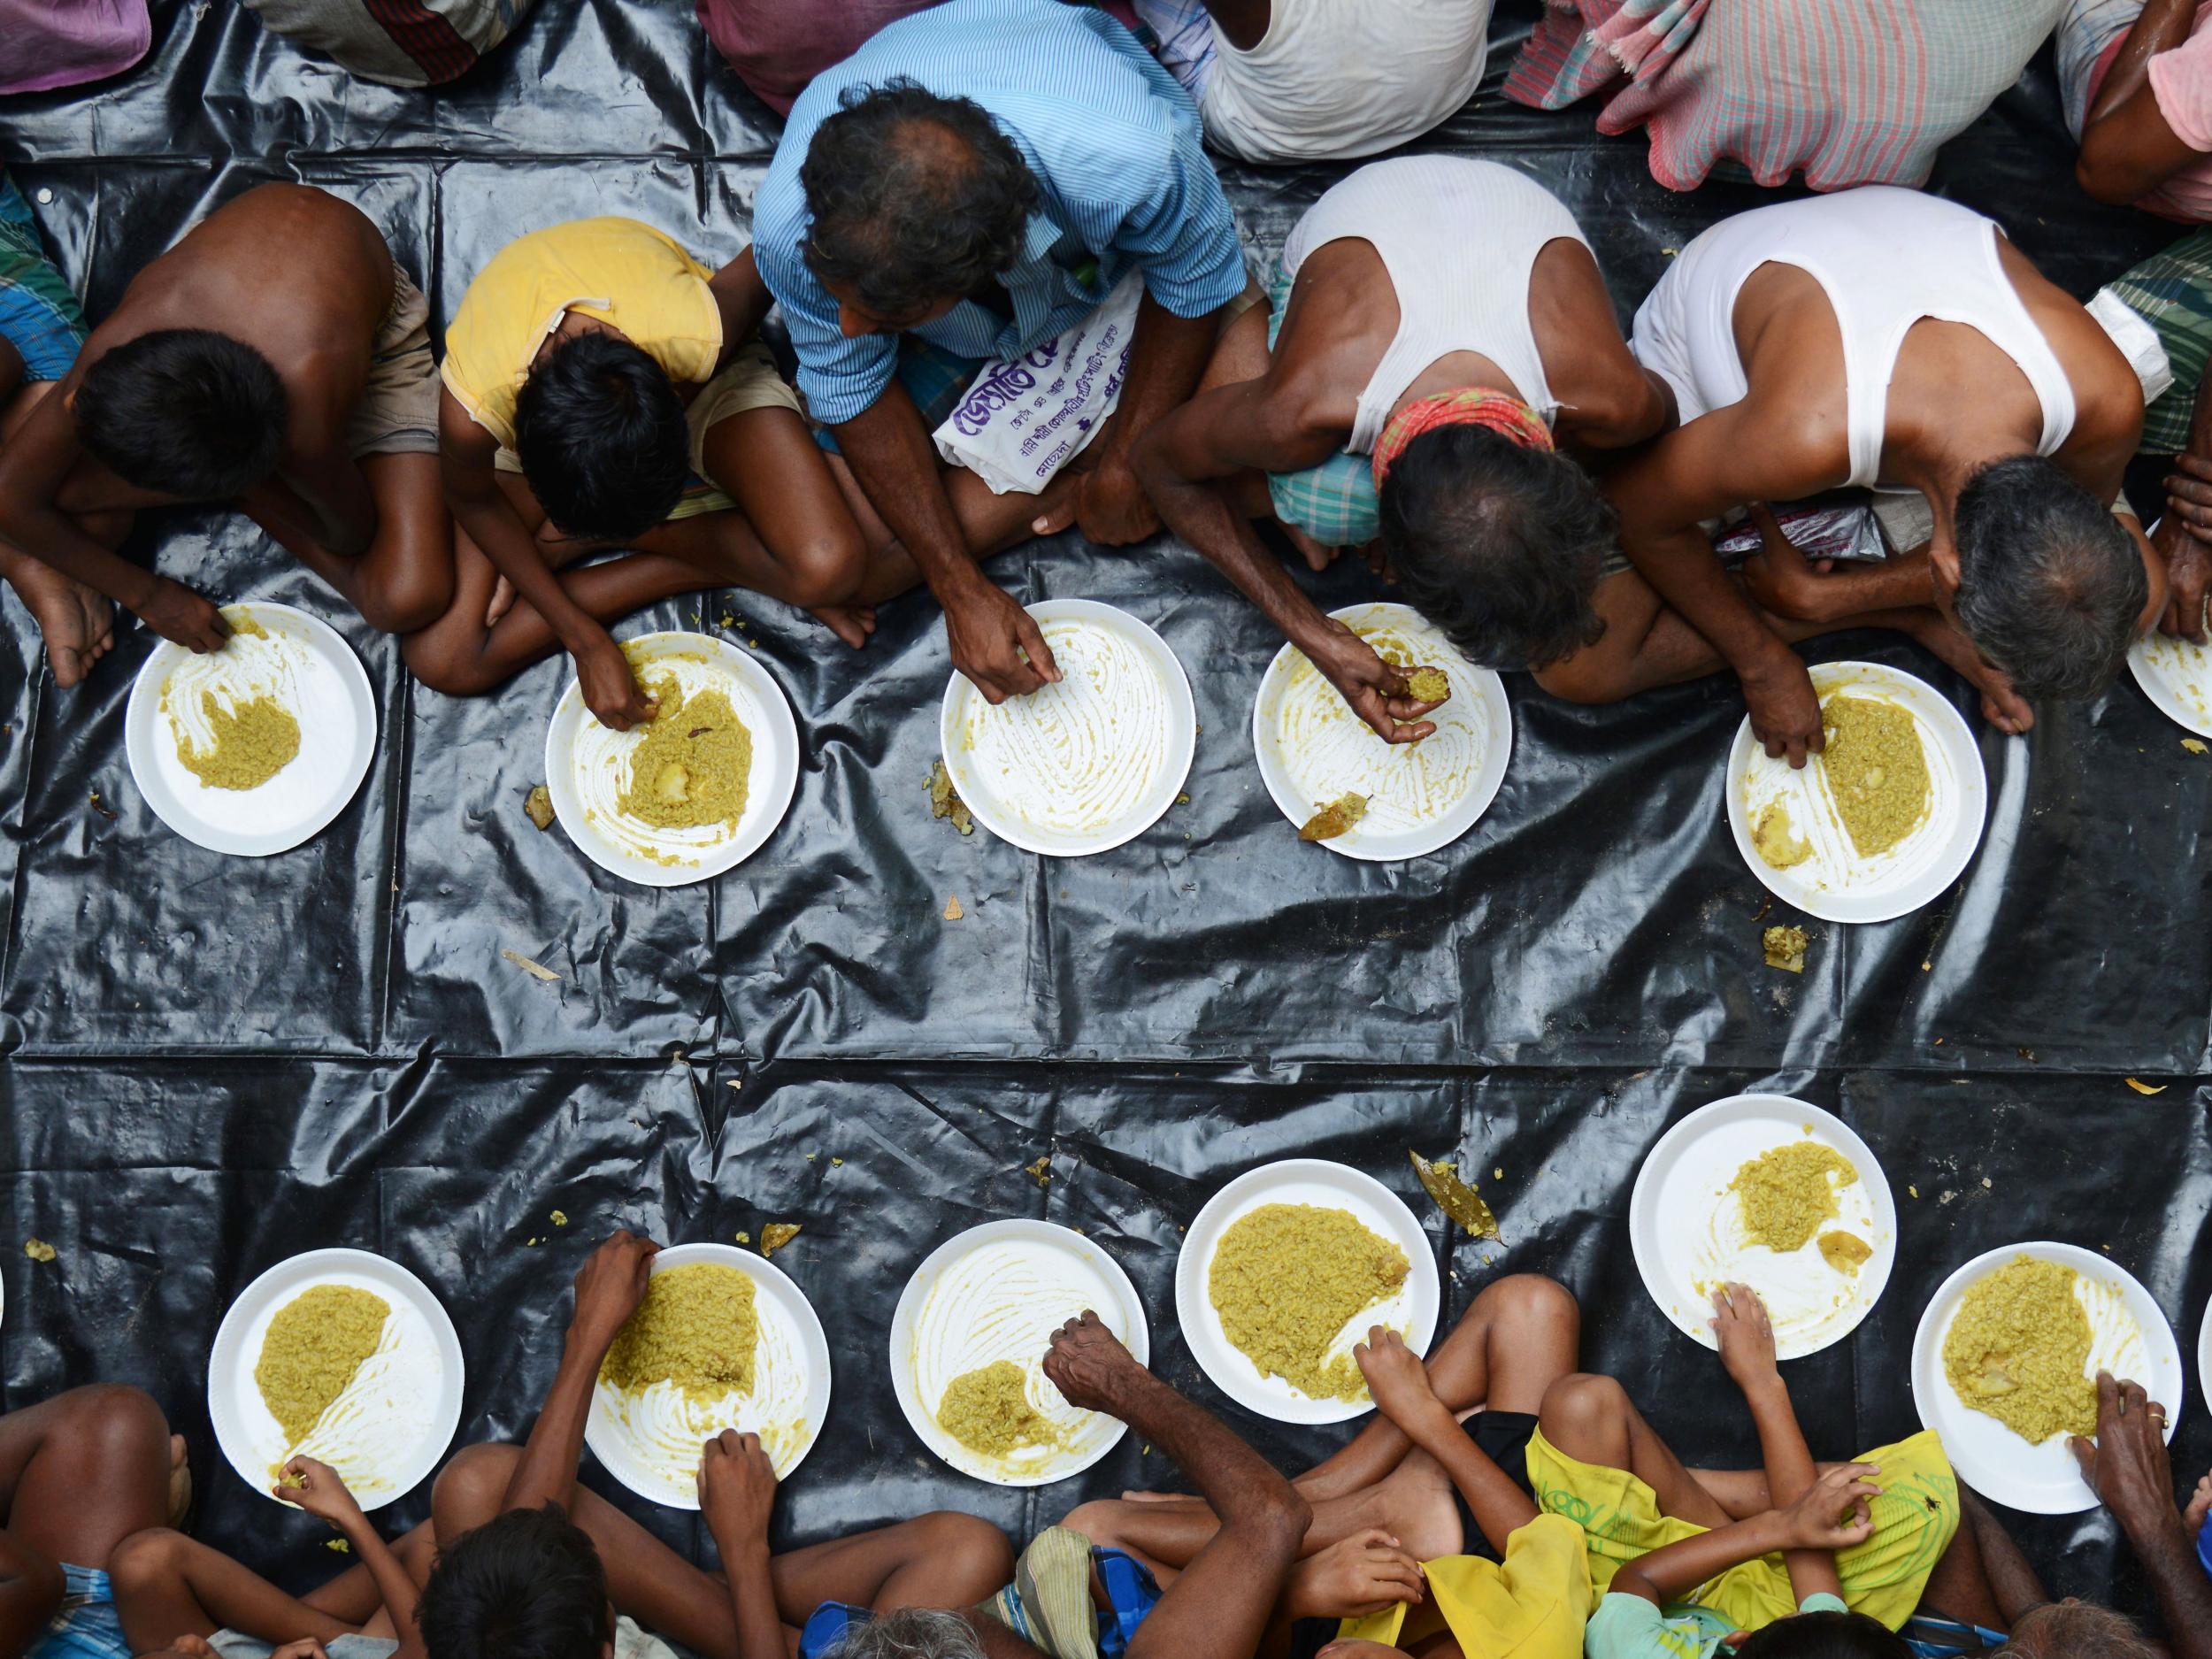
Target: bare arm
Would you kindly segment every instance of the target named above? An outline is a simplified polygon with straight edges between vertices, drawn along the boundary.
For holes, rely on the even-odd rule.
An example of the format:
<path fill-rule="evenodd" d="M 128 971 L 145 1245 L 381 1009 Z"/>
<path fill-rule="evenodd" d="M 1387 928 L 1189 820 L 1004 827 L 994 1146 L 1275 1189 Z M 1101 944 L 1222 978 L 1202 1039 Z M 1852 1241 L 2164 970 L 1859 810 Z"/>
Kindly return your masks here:
<path fill-rule="evenodd" d="M 1679 1598 L 1713 1576 L 1740 1563 L 1779 1550 L 1791 1558 L 1812 1551 L 1826 1556 L 1864 1541 L 1874 1530 L 1866 1502 L 1879 1492 L 1867 1479 L 1869 1465 L 1840 1465 L 1822 1475 L 1793 1503 L 1655 1549 L 1623 1567 L 1611 1582 L 1611 1592 L 1633 1595 L 1663 1606 Z M 1824 1586 L 1801 1586 L 1793 1563 L 1792 1588 L 1801 1601 Z"/>
<path fill-rule="evenodd" d="M 708 286 L 719 309 L 723 327 L 723 345 L 717 366 L 725 365 L 756 334 L 775 301 L 757 269 L 753 250 L 749 246 L 711 278 Z"/>
<path fill-rule="evenodd" d="M 534 539 L 496 483 L 494 458 L 499 445 L 494 434 L 476 423 L 449 390 L 441 389 L 440 452 L 442 482 L 457 525 L 471 537 L 512 586 L 517 595 L 538 611 L 575 661 L 586 702 L 600 721 L 618 731 L 649 718 L 650 710 L 627 662 L 604 626 L 577 605 L 539 551 Z"/>
<path fill-rule="evenodd" d="M 642 1298 L 657 1244 L 618 1230 L 596 1249 L 575 1279 L 575 1305 L 558 1370 L 514 1470 L 501 1504 L 501 1511 L 539 1508 L 549 1502 L 566 1510 L 572 1498 L 586 1419 L 597 1372 L 611 1344 Z"/>
<path fill-rule="evenodd" d="M 426 1651 L 415 1618 L 419 1594 L 414 1579 L 367 1517 L 335 1471 L 317 1460 L 296 1456 L 286 1464 L 281 1475 L 293 1485 L 280 1484 L 273 1488 L 273 1495 L 296 1503 L 303 1510 L 326 1522 L 340 1532 L 368 1572 L 393 1624 L 401 1647 L 395 1659 L 423 1659 Z"/>
<path fill-rule="evenodd" d="M 1770 1318 L 1757 1294 L 1741 1284 L 1728 1284 L 1715 1294 L 1715 1327 L 1724 1363 L 1743 1393 L 1759 1437 L 1770 1505 L 1778 1510 L 1790 1509 L 1811 1489 L 1818 1478 L 1816 1466 L 1796 1419 L 1786 1384 L 1779 1375 Z M 1840 1583 L 1832 1553 L 1794 1549 L 1785 1557 L 1793 1595 L 1800 1603 L 1816 1592 L 1839 1595 Z"/>
<path fill-rule="evenodd" d="M 1961 1486 L 1961 1502 L 1965 1522 L 1970 1528 L 1993 1596 L 2008 1628 L 2016 1625 L 2024 1614 L 2050 1601 L 2049 1593 L 2009 1534 L 1975 1494 Z"/>
<path fill-rule="evenodd" d="M 1824 746 L 1819 709 L 1805 667 L 1715 557 L 1701 522 L 1752 500 L 1795 498 L 1839 481 L 1824 458 L 1809 456 L 1789 442 L 1787 415 L 1748 399 L 1701 417 L 1670 433 L 1605 479 L 1605 490 L 1619 512 L 1623 550 L 1663 600 L 1711 644 L 1739 674 L 1755 730 L 1771 757 L 1787 756 L 1794 766 Z"/>
<path fill-rule="evenodd" d="M 213 603 L 182 585 L 121 558 L 88 535 L 58 505 L 59 493 L 83 453 L 66 403 L 81 371 L 81 365 L 61 387 L 43 399 L 0 450 L 0 540 L 136 612 L 160 636 L 200 653 L 219 649 L 229 631 Z"/>
<path fill-rule="evenodd" d="M 2070 1443 L 2085 1479 L 2115 1518 L 2152 1583 L 2176 1659 L 2212 1659 L 2212 1578 L 2208 1578 L 2174 1502 L 2170 1466 L 2162 1432 L 2164 1409 L 2151 1403 L 2141 1386 L 2100 1372 L 2098 1379 L 2099 1411 L 2095 1442 L 2075 1439 Z"/>
<path fill-rule="evenodd" d="M 777 1485 L 772 1463 L 756 1434 L 725 1431 L 704 1446 L 697 1482 L 701 1508 L 718 1550 L 736 1627 L 738 1659 L 786 1659 L 784 1635 L 774 1594 L 768 1535 Z"/>
<path fill-rule="evenodd" d="M 1371 1328 L 1365 1343 L 1356 1346 L 1353 1353 L 1379 1412 L 1440 1463 L 1469 1508 L 1490 1546 L 1502 1557 L 1509 1535 L 1538 1517 L 1536 1505 L 1473 1440 L 1433 1390 L 1423 1362 L 1395 1331 L 1379 1325 Z"/>
<path fill-rule="evenodd" d="M 1087 538 L 1100 545 L 1122 545 L 1142 539 L 1159 526 L 1133 462 L 1134 447 L 1156 423 L 1187 401 L 1202 376 L 1217 333 L 1217 312 L 1186 319 L 1165 309 L 1147 292 L 1136 315 L 1125 380 L 1110 427 L 1100 440 L 1094 465 L 1080 481 L 1076 503 L 1076 522 Z"/>
<path fill-rule="evenodd" d="M 1267 548 L 1217 481 L 1251 469 L 1283 472 L 1317 465 L 1340 447 L 1348 429 L 1314 412 L 1309 401 L 1270 378 L 1216 387 L 1174 411 L 1139 440 L 1135 460 L 1141 483 L 1173 533 L 1203 554 L 1329 677 L 1350 706 L 1386 741 L 1405 742 L 1428 736 L 1435 727 L 1420 718 L 1434 706 L 1406 695 L 1404 672 L 1386 664 L 1373 649 L 1318 609 Z"/>
<path fill-rule="evenodd" d="M 2165 633 L 2203 641 L 2206 596 L 2212 581 L 2212 357 L 2208 357 L 2198 385 L 2186 444 L 2175 461 L 2175 472 L 2164 481 L 2169 498 L 2154 543 L 2167 563 L 2170 601 L 2160 625 Z"/>
<path fill-rule="evenodd" d="M 953 664 L 995 704 L 1061 678 L 1041 632 L 1027 613 L 985 575 L 967 546 L 938 472 L 936 453 L 910 396 L 895 379 L 864 411 L 835 427 L 841 451 L 867 498 L 917 564 L 944 611 Z"/>
<path fill-rule="evenodd" d="M 2084 189 L 2100 201 L 2125 205 L 2149 193 L 2175 172 L 2199 158 L 2199 153 L 2179 140 L 2160 110 L 2147 75 L 2150 58 L 2185 43 L 2193 29 L 2196 0 L 2147 0 L 2106 76 L 2085 123 L 2076 178 Z"/>
<path fill-rule="evenodd" d="M 1303 1540 L 1311 1513 L 1284 1478 L 1214 1417 L 1141 1368 L 1091 1312 L 1056 1333 L 1045 1360 L 1045 1373 L 1074 1405 L 1114 1415 L 1166 1453 L 1220 1520 L 1217 1531 L 1162 1597 L 1128 1647 L 1129 1659 L 1248 1659 L 1259 1642 Z"/>

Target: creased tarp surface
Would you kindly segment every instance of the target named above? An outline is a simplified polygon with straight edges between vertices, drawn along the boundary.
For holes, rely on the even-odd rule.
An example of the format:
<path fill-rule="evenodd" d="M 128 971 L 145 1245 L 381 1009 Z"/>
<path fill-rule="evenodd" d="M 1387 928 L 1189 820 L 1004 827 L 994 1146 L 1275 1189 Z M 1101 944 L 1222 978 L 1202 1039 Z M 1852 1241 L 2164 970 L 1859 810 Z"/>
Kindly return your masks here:
<path fill-rule="evenodd" d="M 995 567 L 1021 599 L 1079 595 L 1124 605 L 1160 630 L 1190 672 L 1202 729 L 1186 804 L 1116 854 L 1050 862 L 929 819 L 926 787 L 949 664 L 933 606 L 893 604 L 864 654 L 746 594 L 672 602 L 626 627 L 721 626 L 759 652 L 799 712 L 805 768 L 787 823 L 740 871 L 706 886 L 656 893 L 615 881 L 522 816 L 565 668 L 549 663 L 473 703 L 412 687 L 395 652 L 241 518 L 196 511 L 148 519 L 134 550 L 212 595 L 299 603 L 332 620 L 360 654 L 381 700 L 381 744 L 361 795 L 308 847 L 264 863 L 217 858 L 169 834 L 135 794 L 122 759 L 123 703 L 150 641 L 133 626 L 86 687 L 57 694 L 13 599 L 0 653 L 0 1010 L 7 1194 L 0 1372 L 11 1406 L 96 1377 L 144 1382 L 194 1440 L 203 1534 L 296 1585 L 329 1571 L 314 1524 L 270 1507 L 217 1463 L 203 1407 L 207 1348 L 229 1298 L 284 1256 L 330 1243 L 378 1248 L 424 1276 L 456 1313 L 469 1366 L 463 1438 L 521 1434 L 555 1363 L 569 1279 L 592 1240 L 617 1224 L 686 1240 L 802 1222 L 787 1265 L 826 1317 L 837 1371 L 826 1432 L 783 1500 L 779 1537 L 792 1543 L 949 1503 L 1026 1533 L 1084 1497 L 1170 1479 L 1133 1439 L 1081 1480 L 1026 1495 L 964 1482 L 928 1457 L 895 1409 L 885 1359 L 891 1310 L 912 1266 L 963 1226 L 1020 1214 L 1078 1225 L 1114 1251 L 1145 1293 L 1162 1370 L 1217 1405 L 1174 1328 L 1178 1232 L 1226 1179 L 1278 1156 L 1331 1156 L 1376 1173 L 1427 1217 L 1453 1316 L 1497 1272 L 1550 1271 L 1584 1298 L 1586 1364 L 1618 1373 L 1688 1457 L 1750 1463 L 1756 1448 L 1711 1358 L 1666 1324 L 1636 1279 L 1624 1217 L 1636 1165 L 1671 1120 L 1732 1091 L 1778 1087 L 1842 1112 L 1882 1156 L 1902 1211 L 1903 1247 L 1888 1294 L 1852 1342 L 1788 1373 L 1817 1451 L 1836 1455 L 1913 1425 L 1906 1366 L 1919 1309 L 1952 1266 L 1983 1249 L 2042 1236 L 2109 1248 L 2161 1301 L 2192 1361 L 2212 1277 L 2196 1263 L 2212 1176 L 2212 910 L 2199 852 L 2212 772 L 2128 683 L 2010 741 L 1979 725 L 1992 807 L 1984 848 L 1959 886 L 1916 917 L 1855 930 L 1820 925 L 1801 979 L 1763 966 L 1760 889 L 1733 852 L 1720 805 L 1723 764 L 1742 705 L 1718 680 L 1603 710 L 1567 707 L 1510 676 L 1516 750 L 1499 800 L 1471 833 L 1432 858 L 1372 867 L 1295 843 L 1252 764 L 1250 699 L 1279 640 L 1196 557 L 1167 542 L 1103 552 L 1067 536 Z M 111 87 L 0 103 L 0 149 L 97 319 L 142 263 L 211 206 L 271 176 L 312 180 L 361 204 L 449 318 L 470 273 L 511 235 L 572 215 L 625 211 L 676 228 L 706 258 L 736 252 L 776 130 L 672 3 L 543 0 L 525 29 L 465 82 L 431 95 L 367 86 L 302 57 L 235 7 L 164 4 L 148 64 Z M 1700 227 L 1773 196 L 1725 182 L 1675 196 L 1647 178 L 1641 139 L 1596 140 L 1589 107 L 1541 116 L 1496 94 L 1529 12 L 1509 4 L 1482 96 L 1421 146 L 1501 157 L 1540 175 L 1578 211 L 1626 314 Z M 2085 296 L 2173 231 L 2078 195 L 2046 60 L 1944 155 L 1934 186 L 1993 214 L 2061 284 Z M 2148 1604 L 2096 1516 L 2021 1525 L 2056 1588 Z M 1505 1220 L 1502 1246 L 1447 1238 L 1404 1165 L 1407 1147 L 1463 1156 Z M 1341 170 L 1222 168 L 1257 262 Z M 1894 662 L 1974 705 L 1962 681 L 1897 638 L 1824 641 L 1813 655 Z M 1225 1409 L 1287 1467 L 1334 1443 Z M 2177 1467 L 2212 1458 L 2201 1399 L 2184 1409 Z M 622 1500 L 680 1548 L 711 1550 L 687 1517 Z M 1363 570 L 1312 581 L 1325 606 L 1373 595 Z M 562 976 L 542 983 L 499 956 L 506 948 Z M 26 1235 L 57 1245 L 51 1266 L 20 1256 Z"/>

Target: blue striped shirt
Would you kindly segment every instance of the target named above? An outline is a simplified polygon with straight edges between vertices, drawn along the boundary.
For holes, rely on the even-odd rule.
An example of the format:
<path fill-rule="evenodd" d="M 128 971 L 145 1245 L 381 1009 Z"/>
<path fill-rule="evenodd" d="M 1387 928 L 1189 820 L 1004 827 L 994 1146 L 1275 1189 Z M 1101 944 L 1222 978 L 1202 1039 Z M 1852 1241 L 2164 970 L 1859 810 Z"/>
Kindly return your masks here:
<path fill-rule="evenodd" d="M 1013 320 L 970 299 L 913 332 L 964 357 L 1015 357 L 1082 322 L 1131 269 L 1141 270 L 1149 296 L 1176 316 L 1199 317 L 1234 300 L 1247 283 L 1233 216 L 1201 144 L 1200 119 L 1192 100 L 1118 22 L 1092 6 L 1054 0 L 949 0 L 886 27 L 848 60 L 817 77 L 796 102 L 755 206 L 754 234 L 757 267 L 780 303 L 799 364 L 798 383 L 816 419 L 834 426 L 864 413 L 893 378 L 896 336 L 842 337 L 835 303 L 807 267 L 799 249 L 810 216 L 798 173 L 817 127 L 839 108 L 841 91 L 907 75 L 940 96 L 968 97 L 986 108 L 1020 150 L 1040 186 L 1041 201 L 1017 264 L 1000 276 L 1012 303 Z"/>

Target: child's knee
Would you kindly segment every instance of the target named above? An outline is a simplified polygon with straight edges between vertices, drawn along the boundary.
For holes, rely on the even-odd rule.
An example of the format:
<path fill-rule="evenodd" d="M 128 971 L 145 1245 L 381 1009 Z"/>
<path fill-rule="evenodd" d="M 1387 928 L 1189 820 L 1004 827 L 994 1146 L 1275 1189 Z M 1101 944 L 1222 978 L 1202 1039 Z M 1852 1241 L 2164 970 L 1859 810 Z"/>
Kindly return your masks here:
<path fill-rule="evenodd" d="M 1016 1559 L 1010 1541 L 1001 1528 L 978 1517 L 953 1511 L 939 1511 L 919 1517 L 925 1533 L 921 1543 L 932 1563 L 933 1581 L 944 1586 L 943 1594 L 951 1605 L 966 1605 L 990 1596 L 1011 1580 Z"/>
<path fill-rule="evenodd" d="M 452 1457 L 436 1477 L 433 1488 L 433 1511 L 436 1535 L 442 1545 L 449 1545 L 461 1535 L 488 1520 L 498 1512 L 520 1453 L 517 1447 L 501 1443 L 481 1443 L 465 1448 Z"/>
<path fill-rule="evenodd" d="M 1517 1273 L 1495 1281 L 1479 1293 L 1469 1311 L 1471 1317 L 1478 1309 L 1485 1310 L 1492 1322 L 1521 1332 L 1563 1329 L 1571 1331 L 1578 1327 L 1579 1306 L 1572 1293 L 1550 1277 L 1536 1273 Z"/>
<path fill-rule="evenodd" d="M 866 547 L 856 525 L 817 536 L 787 561 L 791 602 L 803 609 L 849 603 L 861 590 L 868 565 Z"/>
<path fill-rule="evenodd" d="M 1595 1373 L 1573 1373 L 1556 1380 L 1546 1392 L 1540 1409 L 1540 1426 L 1546 1438 L 1567 1450 L 1563 1440 L 1584 1443 L 1617 1429 L 1626 1419 L 1631 1408 L 1624 1388 L 1613 1378 Z"/>
<path fill-rule="evenodd" d="M 111 1550 L 106 1569 L 111 1586 L 119 1601 L 157 1593 L 180 1578 L 189 1542 L 182 1533 L 166 1526 L 144 1530 L 127 1536 Z"/>
<path fill-rule="evenodd" d="M 91 1455 L 123 1479 L 149 1466 L 166 1472 L 170 1461 L 168 1423 L 160 1408 L 144 1390 L 125 1384 L 99 1384 L 77 1388 L 65 1396 L 68 1421 L 65 1432 L 71 1446 L 79 1455 Z"/>
<path fill-rule="evenodd" d="M 402 657 L 410 672 L 419 684 L 442 694 L 460 698 L 479 695 L 492 688 L 494 681 L 481 665 L 480 652 L 460 649 L 451 639 L 441 636 L 438 631 L 426 629 L 402 637 Z"/>
<path fill-rule="evenodd" d="M 396 562 L 396 569 L 382 569 L 364 577 L 357 597 L 357 606 L 365 620 L 382 634 L 405 636 L 426 629 L 446 613 L 453 600 L 454 582 L 450 562 L 426 557 Z"/>

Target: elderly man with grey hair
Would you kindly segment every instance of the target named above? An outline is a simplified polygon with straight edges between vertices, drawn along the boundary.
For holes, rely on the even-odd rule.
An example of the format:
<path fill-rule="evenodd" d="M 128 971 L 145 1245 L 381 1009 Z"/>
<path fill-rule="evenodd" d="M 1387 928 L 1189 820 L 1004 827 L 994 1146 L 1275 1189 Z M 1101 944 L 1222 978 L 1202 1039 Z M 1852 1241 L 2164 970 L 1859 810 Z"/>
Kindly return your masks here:
<path fill-rule="evenodd" d="M 1057 1331 L 1043 1363 L 1046 1374 L 1073 1405 L 1118 1417 L 1170 1457 L 1221 1519 L 1217 1533 L 1141 1617 L 1124 1650 L 1124 1659 L 1252 1659 L 1295 1561 L 1310 1517 L 1310 1509 L 1287 1481 L 1218 1419 L 1146 1370 L 1092 1312 Z M 852 1622 L 827 1651 L 826 1659 L 1048 1659 L 1048 1650 L 995 1616 L 989 1605 L 961 1613 L 910 1609 Z"/>

